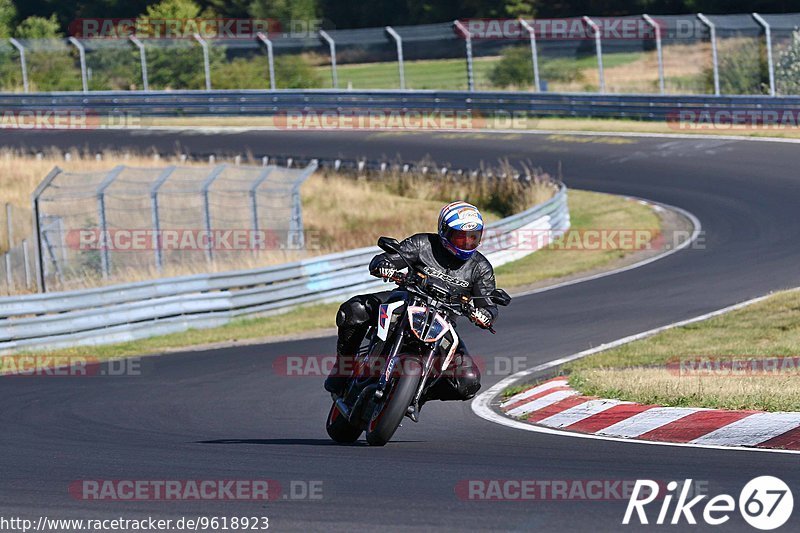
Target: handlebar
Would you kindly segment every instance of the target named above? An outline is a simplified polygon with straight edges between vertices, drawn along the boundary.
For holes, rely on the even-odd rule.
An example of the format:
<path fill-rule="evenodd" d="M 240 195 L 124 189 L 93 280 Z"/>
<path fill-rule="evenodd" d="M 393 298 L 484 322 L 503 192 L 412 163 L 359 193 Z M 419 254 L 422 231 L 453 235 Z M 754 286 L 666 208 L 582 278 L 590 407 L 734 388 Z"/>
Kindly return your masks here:
<path fill-rule="evenodd" d="M 396 283 L 400 286 L 419 296 L 426 298 L 435 298 L 427 293 L 420 287 L 418 282 L 420 274 L 415 271 L 404 274 L 397 273 L 394 275 L 383 279 Z M 460 316 L 467 316 L 470 321 L 477 326 L 487 330 L 496 335 L 496 331 L 491 326 L 487 327 L 480 326 L 472 317 L 469 303 L 475 298 L 470 295 L 461 295 L 461 301 L 456 304 L 449 303 L 438 300 L 440 306 Z"/>

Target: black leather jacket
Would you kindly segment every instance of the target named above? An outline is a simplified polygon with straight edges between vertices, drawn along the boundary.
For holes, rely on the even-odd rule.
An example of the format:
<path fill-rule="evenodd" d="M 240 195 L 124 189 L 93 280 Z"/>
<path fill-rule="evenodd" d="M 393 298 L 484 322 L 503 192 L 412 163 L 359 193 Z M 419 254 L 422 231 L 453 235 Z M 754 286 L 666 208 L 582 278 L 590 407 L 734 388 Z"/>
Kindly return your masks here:
<path fill-rule="evenodd" d="M 490 294 L 496 287 L 493 268 L 487 259 L 477 250 L 467 261 L 461 260 L 444 248 L 437 234 L 427 233 L 420 233 L 407 238 L 400 243 L 401 249 L 414 267 L 426 274 L 443 280 L 452 288 L 454 293 L 467 293 L 474 296 Z M 404 269 L 406 265 L 402 258 L 394 254 L 382 253 L 375 256 L 370 263 L 370 272 L 374 273 L 382 260 L 387 259 L 398 269 Z M 473 299 L 476 306 L 485 308 L 495 320 L 498 314 L 497 306 L 481 298 Z"/>

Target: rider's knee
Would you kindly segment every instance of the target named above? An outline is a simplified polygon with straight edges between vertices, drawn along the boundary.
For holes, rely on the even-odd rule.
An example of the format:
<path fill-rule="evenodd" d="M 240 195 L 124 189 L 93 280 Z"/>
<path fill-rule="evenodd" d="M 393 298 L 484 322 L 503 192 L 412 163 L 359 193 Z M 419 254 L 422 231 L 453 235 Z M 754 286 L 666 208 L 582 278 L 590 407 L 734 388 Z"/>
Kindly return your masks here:
<path fill-rule="evenodd" d="M 342 328 L 350 328 L 358 326 L 365 323 L 369 320 L 370 316 L 368 304 L 364 296 L 355 296 L 342 304 L 337 312 L 336 321 L 337 327 Z"/>
<path fill-rule="evenodd" d="M 481 377 L 480 370 L 469 355 L 465 354 L 461 356 L 462 360 L 458 373 L 455 380 L 458 393 L 462 400 L 469 400 L 475 396 L 481 386 L 480 381 Z"/>

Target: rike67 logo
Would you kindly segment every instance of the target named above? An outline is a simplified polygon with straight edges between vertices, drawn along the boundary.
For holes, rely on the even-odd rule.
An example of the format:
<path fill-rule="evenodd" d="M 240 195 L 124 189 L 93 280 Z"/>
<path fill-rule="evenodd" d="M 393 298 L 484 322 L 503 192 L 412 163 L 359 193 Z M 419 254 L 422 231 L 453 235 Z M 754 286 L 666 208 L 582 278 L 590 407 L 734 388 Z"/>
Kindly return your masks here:
<path fill-rule="evenodd" d="M 743 519 L 753 527 L 762 530 L 773 530 L 785 524 L 791 516 L 793 509 L 793 495 L 788 485 L 778 478 L 770 476 L 760 476 L 749 481 L 740 492 L 737 502 L 732 495 L 723 494 L 712 497 L 701 505 L 702 501 L 709 496 L 704 494 L 695 496 L 690 499 L 691 479 L 685 480 L 682 487 L 676 481 L 668 482 L 666 495 L 659 495 L 659 483 L 651 480 L 637 480 L 627 506 L 622 523 L 626 525 L 632 523 L 649 524 L 657 505 L 652 508 L 649 516 L 645 507 L 662 496 L 660 508 L 654 523 L 659 525 L 668 524 L 676 525 L 682 523 L 697 524 L 695 513 L 701 514 L 703 520 L 706 524 L 716 526 L 724 524 L 730 520 L 732 514 L 737 508 Z M 671 509 L 675 495 L 677 498 L 675 506 Z"/>

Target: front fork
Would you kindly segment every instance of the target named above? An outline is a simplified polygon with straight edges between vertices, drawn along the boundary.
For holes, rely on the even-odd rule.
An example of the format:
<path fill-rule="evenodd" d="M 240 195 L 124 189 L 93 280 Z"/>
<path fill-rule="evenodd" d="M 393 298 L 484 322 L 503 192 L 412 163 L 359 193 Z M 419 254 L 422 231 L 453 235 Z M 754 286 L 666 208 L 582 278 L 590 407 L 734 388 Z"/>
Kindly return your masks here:
<path fill-rule="evenodd" d="M 379 401 L 384 397 L 386 386 L 399 360 L 399 356 L 405 335 L 405 323 L 401 323 L 397 332 L 395 340 L 388 357 L 385 371 L 380 378 L 374 396 L 375 400 Z M 429 351 L 424 363 L 422 375 L 413 401 L 410 407 L 408 415 L 414 422 L 418 422 L 417 415 L 421 398 L 425 390 L 428 379 L 432 373 L 439 348 L 438 343 L 434 343 Z"/>
<path fill-rule="evenodd" d="M 399 354 L 405 337 L 405 323 L 401 321 L 395 334 L 395 339 L 391 349 L 387 357 L 386 365 L 385 369 L 378 382 L 378 386 L 374 398 L 380 401 L 385 393 L 386 386 L 392 374 L 397 363 Z"/>
<path fill-rule="evenodd" d="M 419 412 L 419 403 L 424 392 L 428 378 L 431 374 L 436 358 L 436 354 L 438 350 L 438 343 L 432 346 L 427 356 L 418 388 L 414 400 L 413 404 L 415 412 Z"/>

